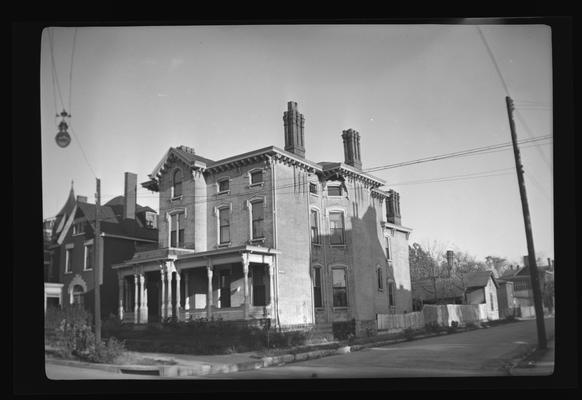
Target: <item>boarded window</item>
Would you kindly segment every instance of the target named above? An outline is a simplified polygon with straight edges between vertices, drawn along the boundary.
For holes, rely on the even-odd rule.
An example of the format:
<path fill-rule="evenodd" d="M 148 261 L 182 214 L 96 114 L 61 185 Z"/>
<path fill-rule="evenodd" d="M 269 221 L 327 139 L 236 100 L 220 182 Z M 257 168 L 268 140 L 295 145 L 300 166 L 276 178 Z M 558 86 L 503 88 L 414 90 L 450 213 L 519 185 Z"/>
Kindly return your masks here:
<path fill-rule="evenodd" d="M 330 244 L 344 244 L 344 217 L 342 212 L 331 212 L 329 217 L 330 223 Z"/>
<path fill-rule="evenodd" d="M 332 269 L 333 291 L 333 307 L 347 307 L 347 294 L 346 273 L 346 269 Z"/>
<path fill-rule="evenodd" d="M 263 181 L 263 172 L 259 170 L 251 173 L 251 184 L 255 184 L 262 183 Z"/>
<path fill-rule="evenodd" d="M 321 275 L 321 268 L 317 267 L 318 268 L 314 268 L 314 278 L 313 282 L 314 298 L 314 307 L 319 308 L 323 307 L 322 302 L 322 298 Z"/>
<path fill-rule="evenodd" d="M 263 201 L 252 202 L 252 239 L 259 238 L 264 238 L 264 232 L 263 228 L 264 222 L 264 205 Z"/>
<path fill-rule="evenodd" d="M 341 186 L 328 186 L 328 196 L 341 196 L 342 194 L 342 190 Z"/>

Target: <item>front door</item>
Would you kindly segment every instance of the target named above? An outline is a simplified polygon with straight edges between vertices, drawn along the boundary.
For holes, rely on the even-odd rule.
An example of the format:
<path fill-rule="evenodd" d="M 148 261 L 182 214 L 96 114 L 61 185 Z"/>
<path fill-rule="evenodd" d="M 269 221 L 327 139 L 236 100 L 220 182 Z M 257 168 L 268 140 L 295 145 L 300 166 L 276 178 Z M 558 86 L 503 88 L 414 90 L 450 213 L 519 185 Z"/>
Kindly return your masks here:
<path fill-rule="evenodd" d="M 231 287 L 230 270 L 221 270 L 220 273 L 220 307 L 223 308 L 231 307 L 231 295 L 230 290 L 231 292 L 230 285 Z"/>
<path fill-rule="evenodd" d="M 264 265 L 259 265 L 254 267 L 253 272 L 253 302 L 252 302 L 254 306 L 265 306 L 266 304 L 265 270 Z"/>

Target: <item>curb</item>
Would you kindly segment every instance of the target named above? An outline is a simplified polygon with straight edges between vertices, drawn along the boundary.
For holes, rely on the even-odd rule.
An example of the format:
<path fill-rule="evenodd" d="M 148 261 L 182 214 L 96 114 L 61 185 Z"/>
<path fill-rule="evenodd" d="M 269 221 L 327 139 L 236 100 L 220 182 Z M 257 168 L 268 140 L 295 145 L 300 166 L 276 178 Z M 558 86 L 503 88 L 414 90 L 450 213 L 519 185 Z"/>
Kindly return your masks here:
<path fill-rule="evenodd" d="M 366 343 L 342 346 L 335 349 L 327 349 L 315 350 L 294 354 L 284 354 L 276 356 L 265 356 L 256 361 L 250 361 L 228 364 L 219 364 L 201 363 L 197 366 L 179 365 L 124 365 L 102 364 L 45 357 L 45 362 L 54 364 L 103 370 L 108 372 L 153 375 L 165 377 L 192 376 L 201 376 L 246 371 L 275 366 L 279 366 L 291 363 L 321 358 L 336 355 L 340 355 L 362 350 L 371 347 L 383 346 L 449 334 L 445 332 L 436 332 L 438 333 L 416 335 L 410 340 L 405 338 L 389 339 Z M 462 333 L 471 331 L 472 329 L 455 332 Z M 510 369 L 514 367 L 512 362 Z"/>

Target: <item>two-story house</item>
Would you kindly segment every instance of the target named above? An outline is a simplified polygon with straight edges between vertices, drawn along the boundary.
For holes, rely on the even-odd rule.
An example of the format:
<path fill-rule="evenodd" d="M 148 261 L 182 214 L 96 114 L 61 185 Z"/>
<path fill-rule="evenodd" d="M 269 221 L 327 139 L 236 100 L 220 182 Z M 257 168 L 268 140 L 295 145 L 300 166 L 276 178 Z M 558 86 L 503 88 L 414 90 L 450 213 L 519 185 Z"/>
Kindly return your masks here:
<path fill-rule="evenodd" d="M 376 328 L 376 313 L 412 311 L 407 239 L 411 230 L 401 225 L 399 193 L 379 189 L 385 181 L 362 171 L 359 133 L 351 129 L 342 132 L 345 162 L 312 162 L 305 157 L 304 119 L 295 102 L 290 102 L 283 116 L 285 149 L 271 146 L 215 161 L 198 155 L 187 146 L 172 147 L 164 155 L 142 186 L 159 194 L 159 226 L 158 249 L 136 253 L 131 259 L 114 266 L 119 276 L 119 316 L 124 322 L 144 323 L 172 318 L 180 319 L 217 318 L 232 320 L 269 318 L 274 326 L 310 325 L 329 326 L 335 321 L 356 320 L 357 331 Z"/>
<path fill-rule="evenodd" d="M 45 310 L 48 301 L 49 305 L 78 304 L 82 305 L 92 313 L 94 309 L 94 264 L 99 263 L 99 278 L 101 293 L 101 312 L 104 317 L 117 313 L 117 273 L 111 269 L 112 265 L 132 257 L 138 247 L 157 244 L 158 233 L 155 227 L 157 214 L 152 208 L 140 206 L 136 201 L 137 181 L 137 174 L 125 172 L 125 196 L 118 196 L 99 207 L 99 214 L 96 214 L 96 205 L 88 202 L 86 196 L 75 196 L 72 186 L 66 203 L 51 222 L 51 231 L 47 248 L 50 261 L 50 280 L 45 285 Z M 96 239 L 94 232 L 97 215 L 100 221 L 100 237 Z M 99 253 L 95 254 L 95 240 L 99 240 Z"/>

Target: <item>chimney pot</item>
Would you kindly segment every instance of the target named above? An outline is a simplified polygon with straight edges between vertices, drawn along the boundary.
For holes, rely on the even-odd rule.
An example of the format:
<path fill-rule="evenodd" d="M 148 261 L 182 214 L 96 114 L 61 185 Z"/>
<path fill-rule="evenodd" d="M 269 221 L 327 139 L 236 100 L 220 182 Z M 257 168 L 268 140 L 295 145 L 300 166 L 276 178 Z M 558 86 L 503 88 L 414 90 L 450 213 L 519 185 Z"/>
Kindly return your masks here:
<path fill-rule="evenodd" d="M 288 110 L 284 112 L 283 118 L 284 122 L 285 144 L 284 149 L 303 158 L 305 155 L 304 132 L 304 118 L 302 114 L 297 111 L 297 103 L 292 101 L 288 101 Z"/>
<path fill-rule="evenodd" d="M 345 163 L 359 169 L 362 167 L 360 147 L 360 137 L 358 132 L 350 128 L 342 132 L 342 137 L 344 145 L 344 155 Z"/>

